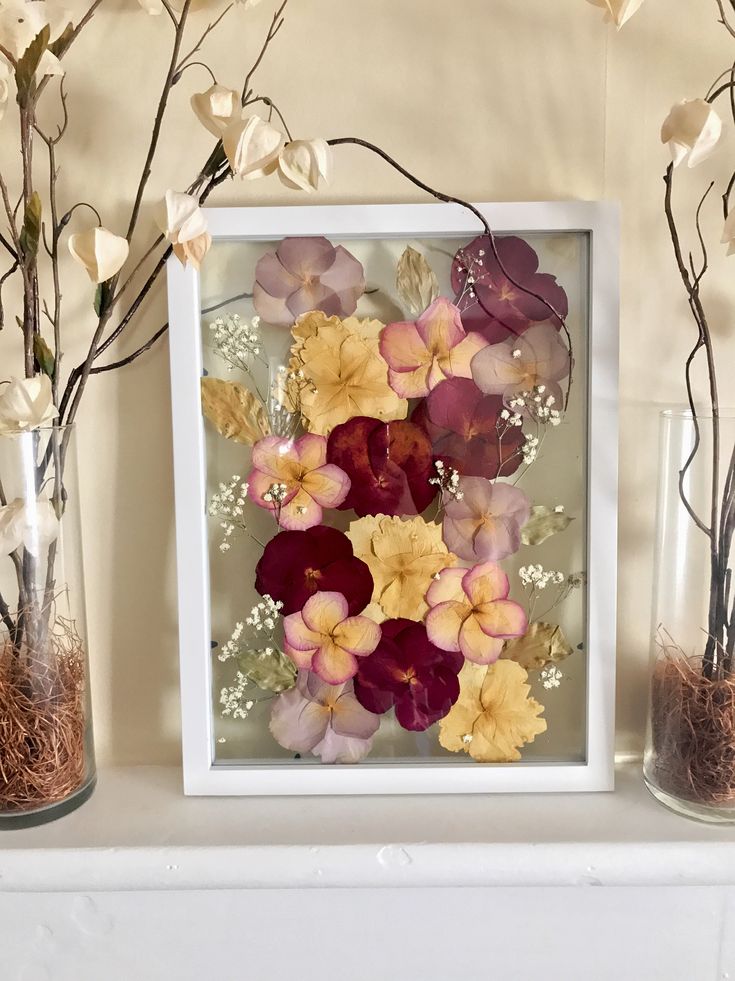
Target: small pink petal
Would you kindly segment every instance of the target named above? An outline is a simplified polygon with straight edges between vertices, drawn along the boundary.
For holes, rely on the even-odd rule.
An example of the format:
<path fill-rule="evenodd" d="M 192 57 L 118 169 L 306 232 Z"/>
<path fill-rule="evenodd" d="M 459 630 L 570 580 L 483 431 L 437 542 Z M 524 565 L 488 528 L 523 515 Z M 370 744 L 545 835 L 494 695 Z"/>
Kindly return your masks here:
<path fill-rule="evenodd" d="M 504 642 L 488 635 L 482 629 L 474 615 L 467 618 L 462 625 L 459 636 L 459 642 L 460 650 L 467 660 L 480 664 L 490 664 L 497 660 L 502 651 Z"/>
<path fill-rule="evenodd" d="M 347 600 L 342 593 L 330 591 L 316 592 L 308 599 L 301 612 L 305 625 L 311 630 L 322 635 L 331 634 L 335 627 L 348 616 L 349 610 Z"/>
<path fill-rule="evenodd" d="M 323 764 L 355 764 L 367 756 L 372 747 L 372 738 L 365 739 L 354 737 L 342 736 L 330 728 L 326 732 L 324 737 L 312 750 L 313 754 L 321 759 Z"/>
<path fill-rule="evenodd" d="M 396 322 L 388 325 L 381 330 L 379 350 L 382 356 L 393 370 L 399 372 L 410 372 L 419 367 L 427 365 L 431 361 L 431 356 L 414 323 L 406 322 Z"/>
<path fill-rule="evenodd" d="M 401 398 L 420 398 L 428 394 L 430 390 L 428 379 L 431 368 L 431 364 L 420 367 L 411 372 L 400 372 L 389 369 L 388 375 L 391 388 Z"/>
<path fill-rule="evenodd" d="M 328 508 L 338 507 L 344 501 L 348 494 L 351 486 L 350 478 L 341 468 L 334 464 L 327 464 L 311 471 L 304 476 L 302 483 L 303 488 L 318 504 Z"/>
<path fill-rule="evenodd" d="M 507 600 L 498 600 L 479 607 L 476 612 L 477 620 L 483 632 L 490 636 L 498 638 L 510 638 L 522 636 L 528 628 L 528 622 L 526 614 L 522 607 L 513 601 Z"/>
<path fill-rule="evenodd" d="M 470 570 L 465 572 L 462 583 L 463 589 L 471 604 L 477 606 L 506 598 L 509 592 L 509 581 L 507 576 L 495 562 L 487 562 L 475 566 Z"/>
<path fill-rule="evenodd" d="M 381 635 L 381 629 L 379 625 L 367 617 L 358 615 L 343 620 L 334 631 L 333 636 L 336 643 L 341 647 L 353 654 L 359 656 L 366 656 L 373 652 L 380 641 Z"/>
<path fill-rule="evenodd" d="M 314 654 L 311 664 L 311 670 L 315 672 L 328 684 L 337 685 L 344 683 L 354 677 L 358 669 L 358 661 L 354 655 L 330 642 L 323 646 Z"/>
<path fill-rule="evenodd" d="M 463 622 L 470 612 L 470 608 L 466 604 L 449 601 L 443 602 L 429 610 L 426 619 L 426 625 L 427 635 L 432 644 L 446 651 L 460 651 L 459 637 Z"/>
<path fill-rule="evenodd" d="M 286 749 L 299 752 L 308 752 L 322 740 L 329 725 L 330 711 L 317 702 L 308 700 L 297 688 L 293 688 L 276 696 L 272 707 L 269 728 L 277 742 Z"/>
<path fill-rule="evenodd" d="M 253 446 L 252 455 L 252 467 L 275 478 L 281 478 L 284 471 L 284 464 L 295 463 L 298 459 L 294 443 L 286 439 L 275 436 L 268 436 L 260 440 Z"/>
<path fill-rule="evenodd" d="M 327 440 L 322 436 L 315 434 L 307 433 L 296 440 L 293 446 L 294 456 L 307 472 L 323 466 L 327 461 Z"/>
<path fill-rule="evenodd" d="M 448 377 L 472 378 L 471 362 L 477 353 L 489 344 L 486 339 L 476 332 L 471 332 L 458 344 L 451 349 L 448 356 L 448 362 L 446 369 Z"/>
<path fill-rule="evenodd" d="M 445 297 L 438 297 L 416 321 L 416 328 L 427 348 L 434 350 L 446 350 L 455 346 L 466 336 L 462 323 L 459 309 Z"/>
<path fill-rule="evenodd" d="M 462 586 L 462 580 L 467 570 L 459 568 L 449 568 L 441 571 L 437 578 L 433 580 L 426 594 L 426 602 L 432 607 L 436 606 L 441 603 L 452 601 L 457 602 L 465 602 L 466 598 Z"/>
<path fill-rule="evenodd" d="M 322 507 L 307 493 L 303 489 L 299 489 L 297 493 L 291 496 L 278 510 L 278 523 L 282 529 L 292 531 L 304 531 L 320 524 L 323 516 Z"/>
<path fill-rule="evenodd" d="M 295 650 L 312 654 L 317 650 L 322 640 L 321 633 L 313 630 L 305 624 L 301 611 L 287 616 L 283 619 L 285 637 L 288 645 Z"/>

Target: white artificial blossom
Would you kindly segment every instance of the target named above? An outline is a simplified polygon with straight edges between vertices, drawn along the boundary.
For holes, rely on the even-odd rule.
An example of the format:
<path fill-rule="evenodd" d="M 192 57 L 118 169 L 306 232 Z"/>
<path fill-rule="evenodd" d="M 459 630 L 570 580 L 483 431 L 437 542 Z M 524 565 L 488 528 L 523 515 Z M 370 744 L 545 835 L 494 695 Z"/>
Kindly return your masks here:
<path fill-rule="evenodd" d="M 159 16 L 164 10 L 163 0 L 138 0 L 140 7 L 147 13 L 152 16 Z"/>
<path fill-rule="evenodd" d="M 199 204 L 197 197 L 184 193 L 168 190 L 157 215 L 157 221 L 168 242 L 172 245 L 174 253 L 184 266 L 189 260 L 195 268 L 199 270 L 201 262 L 211 246 L 212 240 L 207 228 L 207 220 Z"/>
<path fill-rule="evenodd" d="M 680 102 L 674 105 L 663 124 L 661 132 L 661 141 L 669 147 L 673 164 L 676 167 L 686 159 L 690 168 L 695 167 L 710 155 L 719 141 L 722 134 L 722 121 L 712 106 L 704 99 L 698 98 Z"/>
<path fill-rule="evenodd" d="M 0 508 L 0 555 L 9 555 L 22 545 L 32 555 L 38 559 L 42 550 L 58 537 L 59 523 L 51 503 L 46 500 L 39 500 L 26 502 L 21 498 L 17 498 L 8 504 Z"/>
<path fill-rule="evenodd" d="M 101 226 L 97 226 L 71 236 L 68 243 L 71 255 L 87 272 L 92 281 L 99 284 L 107 281 L 120 271 L 127 260 L 129 252 L 129 244 L 125 238 L 118 236 Z"/>
<path fill-rule="evenodd" d="M 253 179 L 263 176 L 274 169 L 284 142 L 283 134 L 269 123 L 254 113 L 231 123 L 223 134 L 224 149 L 234 174 L 242 178 Z"/>
<path fill-rule="evenodd" d="M 207 91 L 195 94 L 190 98 L 191 105 L 198 119 L 207 130 L 217 138 L 221 138 L 228 127 L 242 117 L 241 97 L 235 90 L 229 89 L 217 83 L 212 85 Z"/>
<path fill-rule="evenodd" d="M 21 58 L 31 43 L 42 31 L 46 26 L 50 29 L 50 42 L 57 40 L 72 21 L 70 13 L 53 3 L 42 0 L 0 0 L 0 43 L 11 55 L 17 61 Z M 64 71 L 58 58 L 47 49 L 42 54 L 37 72 L 39 76 L 52 75 L 63 75 Z"/>
<path fill-rule="evenodd" d="M 278 171 L 282 182 L 288 187 L 309 192 L 318 190 L 320 179 L 328 183 L 331 175 L 332 157 L 332 149 L 324 139 L 316 138 L 312 139 L 291 141 L 283 148 L 278 158 Z"/>
<path fill-rule="evenodd" d="M 606 13 L 605 19 L 614 23 L 618 30 L 635 14 L 642 5 L 643 0 L 587 0 L 593 5 L 604 9 Z"/>
<path fill-rule="evenodd" d="M 30 431 L 49 423 L 59 414 L 53 402 L 52 385 L 48 376 L 40 375 L 33 378 L 22 379 L 11 377 L 7 384 L 0 386 L 0 435 Z"/>

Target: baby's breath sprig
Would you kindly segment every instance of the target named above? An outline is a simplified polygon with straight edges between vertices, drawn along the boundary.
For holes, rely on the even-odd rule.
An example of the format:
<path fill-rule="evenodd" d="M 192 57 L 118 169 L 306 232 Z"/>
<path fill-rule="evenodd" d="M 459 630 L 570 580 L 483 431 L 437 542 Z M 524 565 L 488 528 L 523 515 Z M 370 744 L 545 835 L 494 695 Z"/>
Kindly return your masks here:
<path fill-rule="evenodd" d="M 269 594 L 265 594 L 260 602 L 254 605 L 244 620 L 237 622 L 230 638 L 222 647 L 218 655 L 218 660 L 224 662 L 239 657 L 254 646 L 261 645 L 265 637 L 274 642 L 274 635 L 281 617 L 282 602 L 274 600 Z M 246 626 L 251 628 L 251 633 L 257 636 L 243 640 Z"/>
<path fill-rule="evenodd" d="M 534 618 L 536 604 L 540 597 L 540 593 L 548 591 L 554 595 L 550 605 L 539 618 L 544 619 L 559 605 L 563 602 L 574 589 L 581 588 L 585 580 L 583 573 L 574 573 L 567 575 L 557 570 L 545 570 L 541 564 L 531 564 L 519 568 L 518 575 L 521 582 L 528 592 L 529 620 Z"/>
<path fill-rule="evenodd" d="M 451 467 L 446 466 L 441 459 L 435 461 L 434 466 L 436 473 L 434 477 L 429 478 L 429 484 L 438 487 L 443 497 L 458 500 L 462 500 L 464 495 L 460 487 L 460 476 L 458 471 Z"/>
<path fill-rule="evenodd" d="M 219 317 L 209 325 L 212 338 L 212 345 L 215 352 L 227 365 L 229 371 L 240 370 L 249 376 L 259 397 L 263 400 L 254 372 L 255 362 L 268 366 L 263 351 L 263 346 L 260 334 L 260 318 L 256 316 L 249 321 L 245 321 L 237 314 L 228 314 Z"/>
<path fill-rule="evenodd" d="M 544 689 L 549 690 L 560 687 L 561 682 L 564 676 L 560 669 L 555 665 L 549 665 L 541 671 L 540 676 Z"/>
<path fill-rule="evenodd" d="M 248 532 L 244 511 L 248 490 L 248 484 L 242 481 L 240 475 L 234 475 L 229 482 L 221 482 L 217 493 L 213 494 L 209 502 L 208 513 L 211 518 L 220 518 L 220 526 L 223 532 L 223 538 L 219 546 L 219 550 L 224 553 L 230 550 L 233 537 L 238 532 Z"/>

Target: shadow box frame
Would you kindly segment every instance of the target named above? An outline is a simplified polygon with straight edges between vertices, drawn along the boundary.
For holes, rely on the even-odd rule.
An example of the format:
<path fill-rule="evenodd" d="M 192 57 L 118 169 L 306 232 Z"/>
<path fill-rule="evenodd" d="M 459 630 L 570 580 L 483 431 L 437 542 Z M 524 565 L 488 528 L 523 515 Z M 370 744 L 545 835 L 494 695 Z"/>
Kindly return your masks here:
<path fill-rule="evenodd" d="M 173 436 L 184 791 L 189 795 L 266 795 L 411 794 L 607 791 L 614 789 L 614 732 L 617 534 L 619 252 L 619 212 L 613 202 L 564 201 L 477 204 L 494 233 L 580 232 L 589 236 L 587 488 L 587 626 L 586 755 L 581 762 L 530 761 L 510 764 L 388 763 L 330 766 L 318 763 L 216 763 L 213 717 L 205 437 L 200 398 L 202 363 L 200 273 L 171 256 L 167 267 Z M 275 241 L 286 236 L 322 235 L 335 239 L 475 237 L 479 231 L 475 217 L 456 204 L 424 204 L 206 208 L 205 212 L 213 240 Z"/>

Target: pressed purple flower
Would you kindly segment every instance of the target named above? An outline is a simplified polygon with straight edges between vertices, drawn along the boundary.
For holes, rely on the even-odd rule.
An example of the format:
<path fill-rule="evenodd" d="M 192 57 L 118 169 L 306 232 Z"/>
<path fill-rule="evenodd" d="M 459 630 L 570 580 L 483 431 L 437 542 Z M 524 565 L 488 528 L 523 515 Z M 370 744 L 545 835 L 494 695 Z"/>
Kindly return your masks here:
<path fill-rule="evenodd" d="M 277 696 L 271 709 L 270 732 L 282 747 L 297 752 L 311 752 L 325 763 L 355 763 L 367 755 L 372 745 L 372 738 L 379 727 L 380 719 L 360 704 L 355 697 L 352 680 L 340 685 L 328 685 L 312 672 L 301 670 L 295 687 Z"/>
<path fill-rule="evenodd" d="M 521 529 L 530 517 L 530 503 L 525 493 L 519 488 L 507 483 L 490 481 L 479 477 L 465 477 L 460 480 L 461 499 L 451 499 L 446 502 L 443 521 L 443 540 L 451 552 L 468 561 L 499 561 L 517 552 L 521 544 Z"/>
<path fill-rule="evenodd" d="M 289 327 L 304 313 L 317 310 L 329 316 L 346 317 L 354 313 L 359 299 L 365 289 L 365 276 L 361 263 L 342 246 L 333 246 L 325 237 L 287 237 L 282 240 L 275 252 L 267 252 L 256 264 L 256 280 L 253 292 L 253 301 L 256 311 L 262 319 L 273 325 Z"/>
<path fill-rule="evenodd" d="M 464 475 L 494 479 L 498 476 L 510 476 L 518 469 L 522 461 L 520 449 L 524 439 L 521 427 L 509 427 L 501 422 L 500 415 L 504 408 L 502 396 L 484 394 L 473 381 L 466 379 L 451 379 L 440 383 L 414 411 L 411 421 L 425 430 L 432 444 L 434 458 Z"/>
<path fill-rule="evenodd" d="M 500 262 L 496 259 L 489 238 L 481 235 L 456 252 L 452 266 L 452 284 L 465 329 L 480 332 L 491 344 L 503 340 L 510 334 L 520 334 L 532 323 L 551 320 L 558 329 L 561 325 L 553 310 L 565 319 L 568 313 L 568 297 L 553 275 L 538 272 L 539 260 L 537 253 L 527 242 L 517 236 L 497 237 L 495 243 Z"/>

